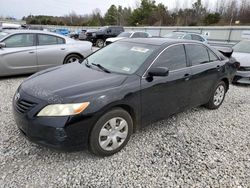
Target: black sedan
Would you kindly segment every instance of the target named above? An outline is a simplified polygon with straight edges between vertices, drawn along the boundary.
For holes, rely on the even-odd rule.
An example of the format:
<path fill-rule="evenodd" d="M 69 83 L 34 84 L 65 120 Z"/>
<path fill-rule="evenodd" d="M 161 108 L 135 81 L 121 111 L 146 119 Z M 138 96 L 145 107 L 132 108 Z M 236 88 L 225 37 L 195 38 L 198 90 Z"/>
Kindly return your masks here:
<path fill-rule="evenodd" d="M 168 117 L 185 109 L 203 105 L 210 109 L 217 109 L 221 105 L 236 70 L 236 63 L 234 59 L 227 58 L 218 51 L 198 42 L 156 38 L 149 39 L 125 39 L 110 45 L 96 52 L 88 57 L 81 63 L 74 63 L 49 69 L 35 74 L 23 82 L 16 92 L 13 101 L 13 110 L 15 119 L 19 129 L 27 138 L 36 143 L 60 149 L 77 149 L 87 147 L 96 155 L 107 156 L 116 153 L 126 145 L 132 133 L 148 124 Z"/>

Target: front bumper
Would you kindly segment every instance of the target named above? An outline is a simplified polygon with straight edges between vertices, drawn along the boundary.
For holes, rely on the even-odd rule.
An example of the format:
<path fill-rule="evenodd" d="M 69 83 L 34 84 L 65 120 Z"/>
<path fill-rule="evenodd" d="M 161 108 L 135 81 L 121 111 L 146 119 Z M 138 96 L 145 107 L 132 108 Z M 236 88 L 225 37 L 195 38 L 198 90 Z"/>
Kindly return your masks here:
<path fill-rule="evenodd" d="M 37 107 L 33 107 L 26 112 L 21 112 L 17 105 L 17 101 L 13 98 L 13 113 L 15 121 L 17 125 L 20 130 L 26 137 L 30 141 L 38 144 L 50 147 L 55 149 L 67 151 L 77 150 L 87 148 L 88 144 L 88 137 L 92 127 L 95 124 L 96 120 L 93 116 L 85 116 L 80 115 L 72 117 L 38 117 L 35 115 L 38 112 Z M 20 94 L 21 98 L 18 100 L 23 100 L 23 97 L 27 98 L 27 95 L 23 93 Z M 34 101 L 34 103 L 38 104 L 37 99 L 36 101 L 31 98 L 28 99 Z"/>
<path fill-rule="evenodd" d="M 250 71 L 237 71 L 233 80 L 233 83 L 248 84 L 250 84 Z"/>

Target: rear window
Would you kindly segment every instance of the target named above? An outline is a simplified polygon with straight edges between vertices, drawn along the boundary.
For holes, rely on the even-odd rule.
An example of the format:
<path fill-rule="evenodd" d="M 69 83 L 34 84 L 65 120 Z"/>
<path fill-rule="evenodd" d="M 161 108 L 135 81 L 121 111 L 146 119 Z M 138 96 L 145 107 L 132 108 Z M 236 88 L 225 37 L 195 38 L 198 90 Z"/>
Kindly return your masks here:
<path fill-rule="evenodd" d="M 187 53 L 193 66 L 202 64 L 210 62 L 209 61 L 209 57 L 208 52 L 206 47 L 205 49 L 205 47 L 201 45 L 191 44 L 187 44 L 186 47 Z"/>

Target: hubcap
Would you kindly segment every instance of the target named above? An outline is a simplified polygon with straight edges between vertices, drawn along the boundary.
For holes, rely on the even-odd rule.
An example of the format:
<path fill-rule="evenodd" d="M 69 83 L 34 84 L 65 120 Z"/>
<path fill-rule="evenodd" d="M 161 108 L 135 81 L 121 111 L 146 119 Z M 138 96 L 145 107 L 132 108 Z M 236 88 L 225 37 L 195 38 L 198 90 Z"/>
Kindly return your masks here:
<path fill-rule="evenodd" d="M 126 139 L 128 135 L 128 123 L 124 119 L 119 117 L 115 117 L 106 122 L 102 128 L 99 134 L 99 144 L 101 147 L 103 149 L 107 151 L 111 151 L 116 149 L 120 147 Z"/>
<path fill-rule="evenodd" d="M 214 97 L 214 105 L 218 106 L 219 105 L 222 103 L 224 97 L 225 91 L 224 87 L 221 85 L 219 86 L 218 86 L 215 92 Z"/>
<path fill-rule="evenodd" d="M 76 57 L 70 57 L 72 58 L 68 59 L 67 63 L 72 63 L 80 60 Z"/>

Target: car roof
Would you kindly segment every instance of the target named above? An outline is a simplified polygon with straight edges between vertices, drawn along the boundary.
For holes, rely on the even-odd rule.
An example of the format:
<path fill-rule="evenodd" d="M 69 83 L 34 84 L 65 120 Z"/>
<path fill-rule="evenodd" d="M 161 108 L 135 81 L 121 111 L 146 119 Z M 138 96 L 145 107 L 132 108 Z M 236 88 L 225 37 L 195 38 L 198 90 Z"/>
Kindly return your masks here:
<path fill-rule="evenodd" d="M 123 39 L 120 41 L 127 42 L 139 43 L 143 44 L 156 45 L 160 46 L 165 44 L 166 45 L 176 44 L 181 43 L 188 43 L 203 44 L 202 42 L 191 40 L 176 39 L 162 38 L 125 38 L 127 39 Z"/>
<path fill-rule="evenodd" d="M 4 30 L 2 31 L 10 34 L 14 34 L 27 33 L 35 33 L 48 34 L 57 36 L 61 37 L 65 37 L 62 35 L 60 35 L 56 33 L 47 31 L 37 30 Z"/>

